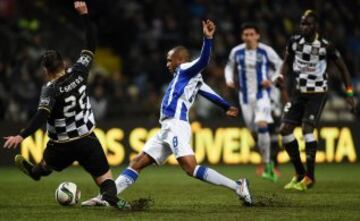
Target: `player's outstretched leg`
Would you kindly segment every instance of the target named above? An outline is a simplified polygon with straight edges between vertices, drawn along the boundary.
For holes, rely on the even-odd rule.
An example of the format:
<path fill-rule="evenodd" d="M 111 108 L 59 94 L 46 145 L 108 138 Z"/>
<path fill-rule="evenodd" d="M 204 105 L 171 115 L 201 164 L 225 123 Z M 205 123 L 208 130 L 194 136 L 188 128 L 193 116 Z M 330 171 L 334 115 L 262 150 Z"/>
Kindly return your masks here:
<path fill-rule="evenodd" d="M 51 169 L 47 168 L 45 162 L 43 161 L 39 164 L 38 165 L 34 165 L 30 162 L 25 159 L 24 157 L 19 154 L 15 156 L 15 164 L 17 168 L 30 177 L 34 180 L 36 181 L 40 180 L 41 176 L 45 176 L 49 175 L 52 171 Z"/>
<path fill-rule="evenodd" d="M 237 182 L 225 176 L 210 168 L 201 165 L 197 165 L 195 157 L 192 155 L 188 156 L 180 157 L 177 159 L 182 168 L 186 171 L 188 175 L 209 183 L 216 185 L 220 185 L 228 188 L 234 190 L 241 200 L 248 206 L 252 206 L 252 201 L 251 194 L 249 188 L 249 183 L 247 179 L 239 179 Z"/>
<path fill-rule="evenodd" d="M 100 189 L 100 194 L 97 196 L 81 203 L 81 206 L 106 206 L 104 207 L 112 206 L 118 209 L 122 210 L 126 210 L 131 209 L 131 205 L 126 201 L 117 197 L 117 192 L 115 183 L 113 179 L 112 180 L 112 175 L 110 170 L 109 169 L 106 173 L 100 176 L 95 178 L 95 182 L 99 185 Z"/>
<path fill-rule="evenodd" d="M 102 200 L 108 203 L 112 206 L 119 209 L 124 210 L 129 209 L 131 208 L 130 204 L 126 201 L 117 197 L 117 192 L 115 182 L 111 179 L 106 179 L 100 184 L 100 188 L 101 198 Z"/>
<path fill-rule="evenodd" d="M 137 179 L 139 171 L 147 166 L 152 164 L 154 161 L 149 155 L 143 152 L 142 151 L 131 163 L 130 161 L 130 166 L 123 171 L 118 177 L 115 181 L 115 189 L 116 195 L 120 194 L 122 192 L 133 184 L 134 184 Z M 82 202 L 81 206 L 107 206 L 103 199 L 101 195 L 92 198 L 86 201 Z"/>

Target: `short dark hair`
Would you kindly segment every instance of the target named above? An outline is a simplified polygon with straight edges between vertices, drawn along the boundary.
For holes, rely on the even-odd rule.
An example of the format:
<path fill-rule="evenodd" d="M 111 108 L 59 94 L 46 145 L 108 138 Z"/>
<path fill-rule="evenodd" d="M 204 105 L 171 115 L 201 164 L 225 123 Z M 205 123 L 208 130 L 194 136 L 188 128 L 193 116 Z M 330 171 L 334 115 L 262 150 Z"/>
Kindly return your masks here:
<path fill-rule="evenodd" d="M 305 17 L 313 17 L 314 21 L 317 22 L 318 22 L 318 15 L 312 10 L 309 9 L 305 11 L 303 15 Z"/>
<path fill-rule="evenodd" d="M 44 52 L 41 58 L 41 65 L 45 67 L 49 73 L 56 73 L 62 69 L 64 68 L 63 58 L 59 52 L 55 50 L 48 50 Z"/>
<path fill-rule="evenodd" d="M 253 29 L 257 32 L 255 33 L 260 33 L 259 28 L 256 24 L 248 22 L 244 23 L 243 23 L 241 27 L 241 34 L 244 30 L 249 29 Z"/>

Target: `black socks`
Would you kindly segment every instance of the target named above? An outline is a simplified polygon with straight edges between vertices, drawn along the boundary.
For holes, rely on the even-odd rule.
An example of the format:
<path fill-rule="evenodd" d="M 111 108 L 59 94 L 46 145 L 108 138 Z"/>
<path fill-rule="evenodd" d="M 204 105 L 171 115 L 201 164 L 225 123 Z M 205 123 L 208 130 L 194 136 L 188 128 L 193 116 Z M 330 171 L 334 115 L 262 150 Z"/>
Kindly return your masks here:
<path fill-rule="evenodd" d="M 284 145 L 284 146 L 287 152 L 290 157 L 292 164 L 293 164 L 297 174 L 297 181 L 301 181 L 304 178 L 305 174 L 305 170 L 300 157 L 299 148 L 297 140 L 294 140 L 290 142 L 285 144 Z"/>
<path fill-rule="evenodd" d="M 306 175 L 313 180 L 314 180 L 314 173 L 315 163 L 317 147 L 317 142 L 315 141 L 311 142 L 306 142 L 306 159 L 307 171 Z"/>
<path fill-rule="evenodd" d="M 102 196 L 102 200 L 103 200 L 107 201 L 110 205 L 115 206 L 119 201 L 118 197 L 117 196 L 117 191 L 115 182 L 111 179 L 106 179 L 108 180 L 103 181 L 100 186 L 100 192 Z"/>

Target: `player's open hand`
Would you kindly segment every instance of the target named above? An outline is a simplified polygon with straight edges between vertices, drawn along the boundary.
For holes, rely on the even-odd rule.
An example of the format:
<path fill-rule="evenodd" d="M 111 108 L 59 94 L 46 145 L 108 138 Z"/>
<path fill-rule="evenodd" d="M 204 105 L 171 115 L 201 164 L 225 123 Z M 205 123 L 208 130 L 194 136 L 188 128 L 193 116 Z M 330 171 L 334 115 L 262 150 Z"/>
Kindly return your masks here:
<path fill-rule="evenodd" d="M 204 36 L 209 39 L 212 39 L 215 32 L 216 27 L 214 23 L 214 22 L 210 21 L 212 20 L 207 19 L 206 21 L 202 21 L 203 31 Z"/>
<path fill-rule="evenodd" d="M 17 136 L 12 136 L 4 137 L 4 138 L 6 141 L 4 145 L 4 148 L 8 148 L 8 149 L 12 148 L 16 148 L 23 140 L 23 139 L 24 138 L 19 135 L 15 135 Z"/>
<path fill-rule="evenodd" d="M 79 14 L 81 15 L 88 14 L 88 9 L 85 1 L 75 1 L 74 3 L 74 7 Z"/>
<path fill-rule="evenodd" d="M 229 117 L 237 117 L 239 113 L 239 112 L 238 108 L 237 108 L 233 106 L 232 106 L 226 111 L 226 115 Z"/>

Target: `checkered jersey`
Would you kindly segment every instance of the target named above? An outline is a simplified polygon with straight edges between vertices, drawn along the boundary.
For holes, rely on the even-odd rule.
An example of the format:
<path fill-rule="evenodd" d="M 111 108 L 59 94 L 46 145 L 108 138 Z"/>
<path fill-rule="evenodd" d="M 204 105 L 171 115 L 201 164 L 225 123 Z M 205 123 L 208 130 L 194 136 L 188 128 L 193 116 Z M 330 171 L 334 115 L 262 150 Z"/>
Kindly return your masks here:
<path fill-rule="evenodd" d="M 49 138 L 55 142 L 68 142 L 87 135 L 90 134 L 95 127 L 95 121 L 93 112 L 91 108 L 90 102 L 86 92 L 87 84 L 87 79 L 89 71 L 93 58 L 93 54 L 89 51 L 82 51 L 78 60 L 71 68 L 67 69 L 65 74 L 57 80 L 47 83 L 42 89 L 38 108 L 48 110 L 50 113 L 47 123 L 47 129 Z"/>
<path fill-rule="evenodd" d="M 327 77 L 326 69 L 329 59 L 335 60 L 339 58 L 340 54 L 336 48 L 329 42 L 325 39 L 317 36 L 313 42 L 306 42 L 304 37 L 300 35 L 292 36 L 287 45 L 287 52 L 292 60 L 293 64 L 292 68 L 294 73 L 296 74 L 296 88 L 302 93 L 309 93 L 326 92 L 328 88 Z"/>

